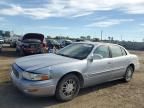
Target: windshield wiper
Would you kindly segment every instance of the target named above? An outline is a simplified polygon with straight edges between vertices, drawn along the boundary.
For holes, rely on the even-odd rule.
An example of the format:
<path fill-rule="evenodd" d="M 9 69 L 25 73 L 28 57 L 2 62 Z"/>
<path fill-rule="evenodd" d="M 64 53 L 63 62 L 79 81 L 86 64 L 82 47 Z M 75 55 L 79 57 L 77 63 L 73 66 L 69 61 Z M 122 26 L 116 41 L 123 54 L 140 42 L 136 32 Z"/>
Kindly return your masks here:
<path fill-rule="evenodd" d="M 69 57 L 70 56 L 63 54 L 59 53 L 55 53 L 58 55 L 65 56 L 65 57 Z"/>
<path fill-rule="evenodd" d="M 76 58 L 68 55 L 57 53 L 57 55 L 65 56 L 65 57 Z"/>
<path fill-rule="evenodd" d="M 72 58 L 82 60 L 82 58 L 73 56 L 71 56 L 59 53 L 57 53 L 55 54 L 59 55 Z"/>

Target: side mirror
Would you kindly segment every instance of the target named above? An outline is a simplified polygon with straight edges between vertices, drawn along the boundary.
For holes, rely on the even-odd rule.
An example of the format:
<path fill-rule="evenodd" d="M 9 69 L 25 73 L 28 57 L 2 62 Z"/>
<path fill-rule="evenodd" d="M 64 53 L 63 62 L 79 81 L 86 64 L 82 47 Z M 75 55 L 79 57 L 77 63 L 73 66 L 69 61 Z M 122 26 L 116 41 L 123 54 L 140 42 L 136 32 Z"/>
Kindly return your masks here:
<path fill-rule="evenodd" d="M 99 54 L 94 54 L 93 57 L 94 60 L 101 59 L 103 58 L 103 56 Z"/>
<path fill-rule="evenodd" d="M 102 58 L 104 57 L 99 54 L 93 54 L 93 56 L 89 56 L 88 60 L 91 62 L 93 62 L 93 60 L 103 59 Z"/>
<path fill-rule="evenodd" d="M 88 61 L 93 62 L 93 56 L 89 56 L 88 59 Z"/>

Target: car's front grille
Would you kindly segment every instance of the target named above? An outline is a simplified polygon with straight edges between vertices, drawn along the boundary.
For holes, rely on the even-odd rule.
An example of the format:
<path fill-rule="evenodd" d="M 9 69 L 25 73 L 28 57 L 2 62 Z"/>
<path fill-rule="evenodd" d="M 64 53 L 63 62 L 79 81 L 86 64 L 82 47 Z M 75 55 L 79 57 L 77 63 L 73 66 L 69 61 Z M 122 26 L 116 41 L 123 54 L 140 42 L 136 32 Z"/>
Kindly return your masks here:
<path fill-rule="evenodd" d="M 13 72 L 16 77 L 19 78 L 19 73 L 13 66 L 12 68 Z"/>

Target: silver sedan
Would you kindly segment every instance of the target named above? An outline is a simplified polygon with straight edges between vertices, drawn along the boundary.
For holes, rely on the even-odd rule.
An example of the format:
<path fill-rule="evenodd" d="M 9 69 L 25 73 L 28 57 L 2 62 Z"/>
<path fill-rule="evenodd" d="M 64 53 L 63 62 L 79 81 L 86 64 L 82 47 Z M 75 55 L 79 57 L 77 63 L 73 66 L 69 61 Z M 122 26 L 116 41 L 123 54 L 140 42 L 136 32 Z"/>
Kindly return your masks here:
<path fill-rule="evenodd" d="M 62 49 L 55 54 L 49 53 L 51 54 L 41 54 L 24 57 L 20 58 L 15 61 L 12 66 L 12 70 L 10 75 L 14 85 L 16 85 L 19 89 L 25 93 L 30 95 L 41 96 L 50 96 L 55 95 L 57 99 L 64 101 L 67 101 L 72 99 L 76 96 L 77 96 L 80 89 L 86 87 L 109 81 L 120 79 L 122 79 L 127 82 L 130 81 L 133 75 L 134 71 L 138 69 L 139 68 L 139 64 L 137 56 L 135 55 L 130 54 L 126 49 L 121 46 L 115 44 L 103 43 L 81 42 L 77 43 L 74 43 Z"/>

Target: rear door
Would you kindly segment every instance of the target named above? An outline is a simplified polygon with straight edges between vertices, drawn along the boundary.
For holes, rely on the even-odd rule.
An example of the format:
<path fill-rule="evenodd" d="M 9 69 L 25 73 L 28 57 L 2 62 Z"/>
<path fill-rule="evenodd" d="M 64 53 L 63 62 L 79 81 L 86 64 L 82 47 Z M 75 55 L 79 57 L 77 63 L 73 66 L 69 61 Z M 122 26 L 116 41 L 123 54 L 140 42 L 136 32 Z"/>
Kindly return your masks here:
<path fill-rule="evenodd" d="M 126 49 L 124 49 L 121 47 L 117 45 L 110 45 L 109 48 L 110 46 L 111 57 L 112 55 L 111 62 L 111 70 L 112 68 L 111 72 L 112 74 L 111 78 L 115 78 L 113 79 L 123 77 L 125 73 L 128 63 L 128 59 L 127 54 L 125 50 Z"/>

